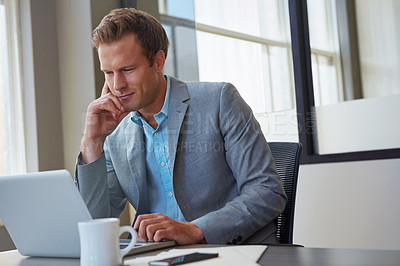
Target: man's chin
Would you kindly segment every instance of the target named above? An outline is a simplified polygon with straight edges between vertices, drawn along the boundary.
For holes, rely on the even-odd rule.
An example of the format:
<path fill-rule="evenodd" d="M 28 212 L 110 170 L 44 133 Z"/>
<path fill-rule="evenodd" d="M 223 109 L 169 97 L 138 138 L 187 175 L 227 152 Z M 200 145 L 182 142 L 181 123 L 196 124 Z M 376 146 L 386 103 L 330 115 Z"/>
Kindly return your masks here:
<path fill-rule="evenodd" d="M 123 106 L 126 112 L 130 113 L 131 112 L 138 111 L 138 107 L 137 106 L 133 106 L 128 104 L 123 104 Z"/>

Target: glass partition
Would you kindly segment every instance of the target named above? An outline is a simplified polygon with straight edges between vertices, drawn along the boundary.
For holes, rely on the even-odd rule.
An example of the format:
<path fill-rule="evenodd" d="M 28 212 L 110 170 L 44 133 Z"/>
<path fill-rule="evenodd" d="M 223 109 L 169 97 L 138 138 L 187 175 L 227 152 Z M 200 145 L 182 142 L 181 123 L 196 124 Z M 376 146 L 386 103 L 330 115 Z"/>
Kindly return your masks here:
<path fill-rule="evenodd" d="M 387 0 L 307 0 L 314 94 L 316 129 L 314 137 L 314 149 L 317 154 L 331 154 L 400 148 L 400 123 L 395 118 L 400 112 L 400 43 L 400 34 L 398 30 L 400 23 L 400 1 Z"/>

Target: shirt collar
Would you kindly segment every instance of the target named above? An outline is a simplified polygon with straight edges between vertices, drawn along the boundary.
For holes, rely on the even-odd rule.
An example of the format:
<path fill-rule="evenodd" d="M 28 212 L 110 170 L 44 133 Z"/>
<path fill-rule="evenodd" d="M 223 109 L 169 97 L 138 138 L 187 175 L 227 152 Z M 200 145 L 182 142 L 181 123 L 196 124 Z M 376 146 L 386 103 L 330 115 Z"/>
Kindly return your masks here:
<path fill-rule="evenodd" d="M 163 115 L 168 116 L 168 112 L 170 93 L 170 80 L 169 76 L 165 75 L 164 77 L 165 77 L 167 81 L 167 85 L 165 97 L 164 101 L 163 106 L 160 112 L 154 115 L 155 117 L 160 115 L 161 114 L 165 114 Z M 143 118 L 138 111 L 133 111 L 131 114 L 131 120 L 135 123 L 142 127 L 143 127 L 143 124 L 142 120 Z"/>

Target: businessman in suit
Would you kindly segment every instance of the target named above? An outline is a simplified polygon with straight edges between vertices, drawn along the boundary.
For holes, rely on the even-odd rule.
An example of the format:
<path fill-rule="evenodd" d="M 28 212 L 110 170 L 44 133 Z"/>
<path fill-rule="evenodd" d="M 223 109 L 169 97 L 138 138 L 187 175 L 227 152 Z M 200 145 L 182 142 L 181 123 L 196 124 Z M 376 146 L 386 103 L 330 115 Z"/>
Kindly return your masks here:
<path fill-rule="evenodd" d="M 80 191 L 93 217 L 119 217 L 128 200 L 137 211 L 134 226 L 140 239 L 159 241 L 166 239 L 174 240 L 179 244 L 205 243 L 226 244 L 259 243 L 276 243 L 276 230 L 273 220 L 285 209 L 286 197 L 267 143 L 251 110 L 230 83 L 184 82 L 163 74 L 169 43 L 165 32 L 160 23 L 149 14 L 133 9 L 115 9 L 106 16 L 94 31 L 92 41 L 98 52 L 102 70 L 106 78 L 101 97 L 90 103 L 87 113 L 85 129 L 77 162 L 75 178 Z"/>

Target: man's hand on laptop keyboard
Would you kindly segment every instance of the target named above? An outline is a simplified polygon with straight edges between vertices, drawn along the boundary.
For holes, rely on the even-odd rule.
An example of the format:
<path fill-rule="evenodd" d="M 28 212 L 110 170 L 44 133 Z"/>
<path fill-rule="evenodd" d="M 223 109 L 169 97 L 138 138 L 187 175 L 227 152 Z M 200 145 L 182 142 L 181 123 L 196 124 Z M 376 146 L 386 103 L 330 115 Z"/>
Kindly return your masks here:
<path fill-rule="evenodd" d="M 153 214 L 144 214 L 138 216 L 134 225 L 134 229 L 137 230 L 138 235 L 138 239 L 142 239 L 146 241 L 152 241 L 175 240 L 179 245 L 183 245 L 199 243 L 205 243 L 204 235 L 200 229 L 195 225 L 191 223 L 185 222 L 179 222 L 162 214 L 155 213 Z"/>

